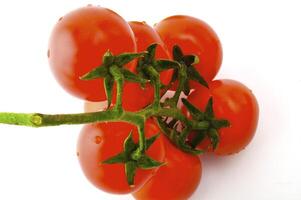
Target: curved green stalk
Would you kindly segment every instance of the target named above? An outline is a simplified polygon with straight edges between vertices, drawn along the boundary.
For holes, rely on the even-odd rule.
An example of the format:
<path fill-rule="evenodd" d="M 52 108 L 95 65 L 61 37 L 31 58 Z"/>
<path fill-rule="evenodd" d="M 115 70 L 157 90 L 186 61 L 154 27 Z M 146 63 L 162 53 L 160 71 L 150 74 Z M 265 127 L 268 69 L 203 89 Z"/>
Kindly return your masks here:
<path fill-rule="evenodd" d="M 115 109 L 120 112 L 124 111 L 123 110 L 122 105 L 122 95 L 123 91 L 124 77 L 119 68 L 115 65 L 110 68 L 110 71 L 113 76 L 115 81 L 116 81 L 117 86 L 116 97 L 116 104 L 114 108 Z"/>
<path fill-rule="evenodd" d="M 187 73 L 185 67 L 185 65 L 181 64 L 179 66 L 179 73 L 178 78 L 179 82 L 178 83 L 178 87 L 174 94 L 174 96 L 166 101 L 166 105 L 168 105 L 173 108 L 176 108 L 180 97 L 180 95 L 184 88 L 184 85 L 187 80 Z"/>

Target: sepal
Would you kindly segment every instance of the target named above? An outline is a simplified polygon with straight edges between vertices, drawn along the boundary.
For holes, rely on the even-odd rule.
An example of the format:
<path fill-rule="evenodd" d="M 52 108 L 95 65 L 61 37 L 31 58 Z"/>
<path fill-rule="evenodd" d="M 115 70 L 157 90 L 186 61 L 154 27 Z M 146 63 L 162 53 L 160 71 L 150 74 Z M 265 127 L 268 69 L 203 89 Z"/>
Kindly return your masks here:
<path fill-rule="evenodd" d="M 125 154 L 123 153 L 124 152 L 120 153 L 102 162 L 102 164 L 111 164 L 124 163 L 126 160 Z"/>
<path fill-rule="evenodd" d="M 185 66 L 185 68 L 187 76 L 187 80 L 185 80 L 185 85 L 183 89 L 184 93 L 187 95 L 189 94 L 188 89 L 190 92 L 189 80 L 195 81 L 204 86 L 208 88 L 208 85 L 206 81 L 199 73 L 195 68 L 194 65 L 198 63 L 199 63 L 199 58 L 195 55 L 184 55 L 182 50 L 181 49 L 178 45 L 175 45 L 173 48 L 173 59 L 181 64 Z M 175 82 L 178 79 L 179 75 L 179 70 L 175 70 L 173 74 L 171 82 Z"/>
<path fill-rule="evenodd" d="M 204 120 L 204 116 L 205 117 L 203 112 L 201 111 L 187 100 L 188 99 L 182 98 L 182 102 L 189 112 L 192 117 L 192 119 L 199 121 Z"/>
<path fill-rule="evenodd" d="M 145 85 L 148 81 L 140 76 L 126 69 L 122 68 L 121 71 L 125 79 L 126 80 L 130 82 L 134 82 L 142 84 L 141 85 L 141 86 L 145 87 Z"/>
<path fill-rule="evenodd" d="M 115 61 L 117 65 L 122 66 L 123 66 L 127 64 L 137 58 L 143 57 L 148 52 L 142 52 L 140 53 L 128 53 L 118 54 L 120 55 L 116 56 Z"/>
<path fill-rule="evenodd" d="M 127 182 L 129 186 L 134 186 L 134 178 L 136 173 L 137 165 L 134 161 L 127 161 L 125 164 L 125 173 L 127 178 Z"/>
<path fill-rule="evenodd" d="M 91 71 L 80 77 L 81 80 L 91 80 L 99 78 L 103 78 L 107 76 L 109 72 L 108 68 L 102 65 L 102 66 L 97 67 L 95 68 Z"/>
<path fill-rule="evenodd" d="M 208 135 L 208 136 L 210 139 L 213 149 L 214 150 L 216 149 L 219 143 L 219 135 L 216 129 L 212 128 L 210 130 L 209 128 Z"/>
<path fill-rule="evenodd" d="M 192 80 L 197 82 L 202 85 L 208 88 L 209 87 L 207 82 L 206 81 L 199 73 L 195 68 L 194 66 L 190 65 L 191 66 L 187 67 L 187 72 L 188 80 Z"/>
<path fill-rule="evenodd" d="M 159 162 L 157 161 L 149 157 L 150 156 L 143 155 L 137 162 L 138 168 L 145 169 L 151 169 L 162 166 L 163 165 L 165 164 L 161 162 Z"/>

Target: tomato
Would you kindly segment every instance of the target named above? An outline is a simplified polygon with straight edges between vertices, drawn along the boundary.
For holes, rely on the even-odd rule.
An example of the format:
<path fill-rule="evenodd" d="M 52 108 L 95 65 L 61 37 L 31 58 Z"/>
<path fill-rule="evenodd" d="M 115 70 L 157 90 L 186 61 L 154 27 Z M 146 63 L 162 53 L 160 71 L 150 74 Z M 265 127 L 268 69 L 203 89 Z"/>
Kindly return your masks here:
<path fill-rule="evenodd" d="M 126 178 L 124 164 L 101 164 L 101 162 L 123 151 L 123 145 L 124 141 L 133 129 L 133 136 L 136 143 L 138 140 L 137 128 L 133 125 L 123 122 L 110 122 L 108 123 L 102 123 L 85 125 L 83 128 L 79 137 L 77 151 L 78 149 L 78 158 L 83 171 L 88 180 L 98 188 L 107 192 L 119 194 L 123 194 L 132 192 L 138 189 L 147 181 L 151 178 L 158 168 L 147 170 L 137 169 L 134 181 L 135 186 L 131 187 L 127 183 Z M 159 137 L 146 152 L 147 155 L 160 162 L 164 161 L 165 152 L 162 137 Z M 155 123 L 151 120 L 148 120 L 145 125 L 145 133 L 147 138 L 155 135 L 159 133 L 159 129 Z"/>
<path fill-rule="evenodd" d="M 156 52 L 156 59 L 171 59 L 170 55 L 165 45 L 162 41 L 159 36 L 153 28 L 144 22 L 139 22 L 133 21 L 128 23 L 133 31 L 136 39 L 137 51 L 140 52 L 145 51 L 150 44 L 156 43 L 158 44 Z M 124 90 L 122 99 L 123 101 L 123 108 L 128 111 L 136 111 L 146 106 L 152 102 L 154 98 L 154 87 L 149 84 L 146 85 L 145 89 L 142 89 L 139 84 L 135 83 L 126 82 L 124 85 Z M 173 70 L 168 70 L 160 73 L 160 79 L 163 84 L 168 84 L 171 78 Z M 93 104 L 95 103 L 86 102 L 85 105 L 86 108 L 95 108 L 93 105 L 89 106 L 89 104 Z M 88 111 L 97 111 L 94 109 L 85 109 Z M 116 97 L 114 94 L 113 99 L 114 104 Z M 132 68 L 132 71 L 135 71 L 135 68 Z"/>
<path fill-rule="evenodd" d="M 184 54 L 193 54 L 198 56 L 200 61 L 198 65 L 197 63 L 195 66 L 197 70 L 207 81 L 211 81 L 215 77 L 219 70 L 222 62 L 222 47 L 219 39 L 217 35 L 214 31 L 209 25 L 202 21 L 196 18 L 188 16 L 182 15 L 175 15 L 167 18 L 155 25 L 155 29 L 159 34 L 161 38 L 171 52 L 174 45 L 179 45 L 183 51 Z M 192 82 L 193 85 L 198 84 L 193 82 Z"/>
<path fill-rule="evenodd" d="M 196 189 L 199 184 L 201 178 L 202 170 L 201 162 L 199 158 L 195 156 L 185 153 L 178 149 L 165 138 L 164 139 L 165 149 L 166 155 L 165 160 L 166 164 L 160 167 L 156 174 L 138 191 L 132 194 L 138 200 L 187 200 L 193 193 Z"/>
<path fill-rule="evenodd" d="M 217 148 L 214 152 L 218 155 L 226 155 L 236 153 L 244 149 L 250 142 L 255 134 L 258 122 L 259 113 L 259 109 L 257 101 L 251 90 L 241 83 L 233 80 L 221 79 L 223 80 L 216 80 L 209 83 L 209 90 L 206 88 L 201 86 L 194 91 L 188 96 L 188 100 L 199 109 L 204 110 L 208 100 L 212 95 L 213 101 L 213 108 L 216 119 L 227 119 L 230 123 L 230 127 L 219 129 L 220 142 Z M 204 144 L 209 144 L 205 141 L 199 145 L 200 148 L 204 148 Z M 187 113 L 185 107 L 183 112 Z"/>
<path fill-rule="evenodd" d="M 106 8 L 89 6 L 87 7 L 80 8 L 66 15 L 59 20 L 55 26 L 50 38 L 48 55 L 51 68 L 55 77 L 64 89 L 73 95 L 86 100 L 95 101 L 102 101 L 106 99 L 103 81 L 102 79 L 91 80 L 87 81 L 81 80 L 79 78 L 96 67 L 102 65 L 102 56 L 108 49 L 115 55 L 125 52 L 135 52 L 136 48 L 135 39 L 132 31 L 127 22 L 116 13 Z"/>

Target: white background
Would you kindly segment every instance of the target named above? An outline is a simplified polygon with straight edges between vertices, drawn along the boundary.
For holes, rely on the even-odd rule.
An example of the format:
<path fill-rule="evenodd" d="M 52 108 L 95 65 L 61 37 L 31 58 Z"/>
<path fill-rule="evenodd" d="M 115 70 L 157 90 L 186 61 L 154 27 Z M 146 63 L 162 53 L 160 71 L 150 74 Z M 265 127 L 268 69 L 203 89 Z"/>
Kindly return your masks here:
<path fill-rule="evenodd" d="M 186 1 L 180 0 L 166 1 L 162 0 L 142 1 L 121 0 L 85 1 L 74 0 L 66 1 L 58 0 L 46 1 L 1 1 L 0 12 L 0 89 L 1 93 L 0 111 L 60 113 L 82 112 L 83 102 L 65 93 L 56 82 L 49 69 L 46 55 L 48 39 L 52 28 L 58 19 L 69 11 L 88 4 L 100 5 L 113 9 L 127 20 L 143 20 L 152 24 L 172 14 L 188 14 L 204 20 L 214 28 L 222 41 L 224 53 L 223 65 L 217 78 L 230 78 L 239 80 L 249 86 L 258 98 L 260 109 L 260 119 L 256 137 L 246 150 L 237 155 L 220 158 L 209 156 L 203 157 L 203 176 L 201 184 L 191 200 L 258 200 L 297 200 L 301 199 L 301 133 L 300 129 L 301 75 L 301 7 L 296 1 L 284 0 L 262 1 L 264 0 L 240 1 L 225 0 L 219 1 Z M 106 194 L 94 188 L 84 177 L 78 164 L 75 149 L 80 126 L 66 126 L 37 129 L 0 125 L 0 200 L 36 199 L 50 200 L 59 199 L 120 200 L 131 199 L 131 196 L 117 196 Z"/>

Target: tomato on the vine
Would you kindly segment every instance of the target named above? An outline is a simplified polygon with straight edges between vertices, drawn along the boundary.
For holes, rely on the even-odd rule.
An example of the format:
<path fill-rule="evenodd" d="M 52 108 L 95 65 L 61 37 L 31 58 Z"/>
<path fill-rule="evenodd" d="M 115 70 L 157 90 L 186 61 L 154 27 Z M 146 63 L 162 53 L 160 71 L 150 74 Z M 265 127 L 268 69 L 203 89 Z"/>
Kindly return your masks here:
<path fill-rule="evenodd" d="M 155 59 L 171 59 L 170 55 L 166 47 L 155 30 L 144 22 L 131 21 L 129 24 L 134 33 L 135 38 L 138 52 L 142 52 L 146 50 L 149 45 L 156 43 L 157 45 Z M 136 111 L 146 106 L 152 102 L 154 98 L 154 87 L 147 83 L 143 90 L 140 85 L 136 83 L 126 82 L 124 85 L 124 90 L 122 98 L 123 102 L 123 108 L 128 111 Z M 163 84 L 168 84 L 171 78 L 173 70 L 168 70 L 160 73 L 160 79 Z M 88 104 L 93 104 L 95 103 L 86 102 L 86 108 L 94 108 L 96 107 Z M 135 66 L 132 66 L 131 70 L 135 72 Z M 97 111 L 92 109 L 86 109 L 86 111 Z M 116 97 L 114 94 L 113 99 L 114 104 Z M 100 107 L 96 106 L 97 110 Z"/>
<path fill-rule="evenodd" d="M 168 48 L 169 51 L 172 52 L 173 46 L 178 45 L 183 50 L 184 54 L 193 54 L 198 56 L 200 61 L 195 66 L 197 70 L 207 81 L 211 81 L 215 77 L 219 70 L 221 65 L 222 59 L 222 47 L 219 39 L 217 35 L 214 31 L 209 25 L 202 21 L 196 18 L 188 16 L 182 15 L 178 15 L 174 16 L 171 16 L 163 20 L 155 25 L 155 29 L 159 34 L 161 38 Z M 193 81 L 192 84 L 196 84 Z"/>
<path fill-rule="evenodd" d="M 256 99 L 251 90 L 241 83 L 233 80 L 221 79 L 223 80 L 216 80 L 209 83 L 209 89 L 200 86 L 187 97 L 190 102 L 201 110 L 204 110 L 209 99 L 211 96 L 213 99 L 213 109 L 216 118 L 227 119 L 230 123 L 230 127 L 219 129 L 220 142 L 214 152 L 216 155 L 226 155 L 236 153 L 244 149 L 251 141 L 255 133 L 257 127 L 259 112 L 258 104 Z M 207 148 L 213 150 L 208 148 L 209 142 L 204 140 L 198 147 L 202 149 Z M 185 108 L 183 108 L 184 111 L 188 116 L 189 114 Z"/>
<path fill-rule="evenodd" d="M 168 139 L 164 137 L 165 152 L 166 154 L 165 161 L 165 165 L 161 166 L 154 176 L 139 190 L 132 195 L 138 200 L 187 200 L 194 192 L 199 184 L 201 178 L 202 170 L 202 166 L 199 157 L 185 153 L 170 143 Z"/>
<path fill-rule="evenodd" d="M 83 171 L 88 180 L 98 188 L 107 192 L 121 194 L 129 193 L 137 190 L 154 175 L 158 168 L 150 169 L 146 170 L 138 169 L 134 179 L 134 187 L 128 185 L 126 178 L 124 164 L 102 164 L 102 162 L 123 151 L 124 140 L 128 137 L 130 132 L 132 131 L 133 137 L 135 142 L 138 142 L 138 135 L 137 128 L 133 125 L 123 122 L 109 122 L 107 123 L 102 123 L 85 125 L 81 132 L 78 142 L 78 158 Z M 165 155 L 165 151 L 162 136 L 160 136 L 150 147 L 146 152 L 147 155 L 160 162 L 163 162 Z M 155 122 L 150 118 L 145 125 L 145 134 L 147 138 L 155 135 L 159 133 L 159 129 Z"/>
<path fill-rule="evenodd" d="M 48 53 L 50 66 L 56 78 L 64 89 L 75 96 L 86 100 L 95 101 L 101 101 L 106 100 L 103 79 L 89 80 L 90 81 L 80 80 L 80 77 L 102 64 L 102 56 L 108 49 L 115 55 L 126 52 L 136 52 L 136 48 L 135 39 L 131 29 L 127 22 L 116 13 L 106 8 L 89 6 L 88 7 L 84 7 L 71 12 L 60 19 L 55 26 L 50 38 L 49 49 Z"/>

